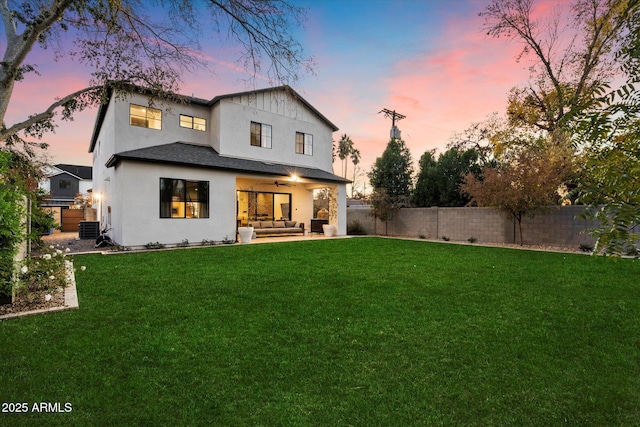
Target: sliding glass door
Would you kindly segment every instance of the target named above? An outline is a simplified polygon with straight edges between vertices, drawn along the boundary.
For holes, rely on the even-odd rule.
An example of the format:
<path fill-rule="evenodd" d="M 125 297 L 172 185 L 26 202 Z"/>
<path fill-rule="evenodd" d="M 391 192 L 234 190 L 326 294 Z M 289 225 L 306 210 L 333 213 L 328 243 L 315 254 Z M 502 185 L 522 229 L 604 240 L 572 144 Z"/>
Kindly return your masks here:
<path fill-rule="evenodd" d="M 287 193 L 261 192 L 251 191 L 237 191 L 237 217 L 239 226 L 245 226 L 250 221 L 262 220 L 266 221 L 275 220 L 291 220 L 291 194 Z"/>

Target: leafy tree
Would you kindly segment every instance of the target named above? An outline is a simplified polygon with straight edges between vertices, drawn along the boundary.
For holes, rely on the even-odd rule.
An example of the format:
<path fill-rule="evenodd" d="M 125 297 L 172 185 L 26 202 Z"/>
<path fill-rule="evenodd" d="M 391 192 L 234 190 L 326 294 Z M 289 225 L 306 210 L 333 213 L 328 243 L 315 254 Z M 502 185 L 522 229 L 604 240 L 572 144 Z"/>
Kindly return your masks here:
<path fill-rule="evenodd" d="M 33 0 L 21 2 L 0 1 L 0 12 L 7 42 L 0 67 L 0 140 L 9 145 L 22 144 L 29 154 L 36 147 L 20 137 L 19 132 L 30 138 L 41 138 L 45 132 L 55 129 L 55 117 L 71 120 L 73 113 L 105 100 L 105 89 L 116 88 L 120 94 L 130 92 L 133 85 L 145 87 L 158 96 L 165 97 L 177 91 L 182 72 L 205 65 L 200 59 L 198 38 L 207 26 L 216 34 L 225 34 L 241 46 L 240 63 L 256 78 L 267 62 L 266 75 L 276 81 L 297 81 L 302 71 L 312 71 L 313 61 L 303 55 L 301 47 L 287 31 L 293 26 L 301 24 L 305 18 L 304 10 L 283 0 L 208 0 L 203 3 L 172 0 L 160 2 L 143 2 L 131 0 Z M 5 116 L 16 83 L 38 73 L 38 66 L 28 59 L 37 45 L 53 52 L 56 59 L 72 60 L 93 70 L 85 88 L 60 97 L 44 109 L 14 124 L 5 124 Z"/>
<path fill-rule="evenodd" d="M 415 187 L 412 198 L 412 202 L 414 206 L 421 207 L 437 206 L 439 197 L 438 187 L 435 185 L 437 174 L 438 163 L 435 157 L 435 150 L 433 150 L 424 152 L 419 161 L 419 170 Z"/>
<path fill-rule="evenodd" d="M 473 123 L 466 129 L 461 132 L 456 132 L 451 136 L 447 145 L 447 149 L 455 149 L 459 151 L 474 150 L 478 155 L 478 160 L 479 164 L 484 165 L 492 162 L 495 158 L 494 149 L 498 142 L 504 140 L 504 136 L 513 134 L 505 118 L 494 111 L 482 121 Z"/>
<path fill-rule="evenodd" d="M 383 188 L 389 197 L 410 197 L 413 185 L 412 177 L 413 173 L 413 169 L 411 155 L 403 140 L 395 138 L 391 138 L 381 157 L 377 158 L 369 174 L 370 183 L 375 190 Z"/>
<path fill-rule="evenodd" d="M 461 192 L 460 187 L 465 177 L 469 172 L 479 176 L 478 153 L 473 149 L 469 149 L 462 152 L 454 148 L 450 148 L 435 161 L 433 152 L 425 152 L 420 161 L 420 170 L 413 196 L 413 205 L 418 206 L 442 206 L 453 207 L 466 205 L 470 200 L 466 194 Z"/>
<path fill-rule="evenodd" d="M 495 167 L 497 162 L 509 157 L 515 151 L 527 148 L 540 149 L 549 141 L 545 138 L 549 133 L 524 124 L 516 125 L 505 117 L 495 112 L 486 117 L 483 121 L 472 123 L 468 128 L 461 132 L 453 133 L 446 148 L 461 151 L 474 150 L 478 155 L 477 163 L 481 166 Z"/>
<path fill-rule="evenodd" d="M 574 142 L 586 147 L 584 168 L 590 172 L 579 184 L 575 191 L 579 201 L 589 205 L 584 217 L 596 220 L 600 225 L 590 230 L 590 234 L 597 239 L 594 253 L 613 255 L 623 254 L 640 242 L 640 234 L 637 229 L 640 224 L 640 93 L 637 83 L 640 79 L 640 71 L 637 66 L 640 62 L 640 1 L 631 2 L 633 13 L 627 24 L 628 35 L 618 54 L 622 69 L 628 74 L 628 82 L 619 89 L 610 93 L 605 93 L 595 101 L 591 112 L 578 116 L 574 130 Z"/>
<path fill-rule="evenodd" d="M 596 239 L 595 253 L 604 253 L 608 255 L 623 255 L 631 246 L 635 246 L 640 240 L 640 119 L 635 117 L 624 132 L 619 132 L 605 144 L 598 144 L 589 148 L 585 167 L 591 171 L 587 179 L 580 183 L 577 189 L 579 201 L 589 205 L 584 217 L 597 221 L 600 224 L 589 231 Z"/>
<path fill-rule="evenodd" d="M 508 161 L 496 168 L 485 167 L 479 178 L 471 172 L 465 176 L 461 189 L 471 197 L 471 203 L 480 206 L 490 206 L 505 212 L 511 218 L 515 218 L 518 224 L 520 235 L 520 244 L 523 245 L 522 226 L 522 219 L 527 216 L 531 217 L 542 208 L 558 204 L 560 197 L 557 191 L 559 187 L 563 182 L 568 168 L 563 162 L 551 156 L 545 151 L 523 150 Z"/>
<path fill-rule="evenodd" d="M 371 196 L 370 200 L 372 208 L 372 215 L 385 223 L 385 234 L 388 234 L 388 222 L 394 218 L 396 212 L 402 208 L 409 206 L 409 196 L 403 195 L 391 196 L 384 187 L 375 188 Z"/>
<path fill-rule="evenodd" d="M 373 187 L 373 193 L 371 199 L 374 216 L 385 222 L 385 228 L 388 228 L 388 221 L 393 219 L 394 213 L 402 207 L 409 206 L 412 189 L 412 179 L 413 169 L 411 155 L 403 140 L 396 138 L 391 138 L 381 157 L 377 158 L 369 174 L 370 183 Z"/>
<path fill-rule="evenodd" d="M 574 0 L 570 9 L 573 13 L 572 20 L 565 19 L 558 13 L 554 13 L 544 21 L 536 20 L 534 10 L 535 0 L 492 0 L 480 15 L 484 17 L 487 34 L 494 37 L 505 37 L 522 43 L 523 48 L 517 60 L 533 57 L 530 83 L 525 87 L 514 87 L 509 97 L 508 115 L 512 122 L 520 125 L 531 126 L 551 132 L 561 129 L 566 113 L 584 110 L 588 106 L 595 93 L 603 83 L 611 82 L 616 73 L 614 51 L 624 35 L 625 25 L 629 18 L 632 0 Z M 566 27 L 571 28 L 573 36 L 567 34 Z"/>
<path fill-rule="evenodd" d="M 11 168 L 13 153 L 0 149 L 0 296 L 10 296 L 12 292 L 14 268 L 14 257 L 17 251 L 17 245 L 24 237 L 22 229 L 25 212 L 23 201 L 26 193 L 24 183 L 19 174 Z"/>

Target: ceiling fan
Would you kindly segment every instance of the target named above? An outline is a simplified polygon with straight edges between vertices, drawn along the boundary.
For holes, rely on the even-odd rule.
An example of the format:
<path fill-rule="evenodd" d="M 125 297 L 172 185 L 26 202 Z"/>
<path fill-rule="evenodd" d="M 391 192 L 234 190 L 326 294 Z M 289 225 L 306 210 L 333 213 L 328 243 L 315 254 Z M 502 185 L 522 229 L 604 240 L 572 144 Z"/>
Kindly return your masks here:
<path fill-rule="evenodd" d="M 294 184 L 278 181 L 277 180 L 272 183 L 261 183 L 257 185 L 274 185 L 277 187 L 281 186 L 286 187 L 291 187 L 296 185 Z"/>

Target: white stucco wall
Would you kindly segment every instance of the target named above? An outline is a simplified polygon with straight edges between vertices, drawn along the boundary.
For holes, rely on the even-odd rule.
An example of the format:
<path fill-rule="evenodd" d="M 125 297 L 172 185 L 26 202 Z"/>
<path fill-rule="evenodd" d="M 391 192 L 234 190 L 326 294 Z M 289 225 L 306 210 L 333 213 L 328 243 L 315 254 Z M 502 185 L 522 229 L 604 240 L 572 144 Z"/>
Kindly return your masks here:
<path fill-rule="evenodd" d="M 131 150 L 180 141 L 213 146 L 220 154 L 245 158 L 318 168 L 327 171 L 332 172 L 332 139 L 333 129 L 315 113 L 300 102 L 293 99 L 284 91 L 255 94 L 221 99 L 212 108 L 200 105 L 156 102 L 152 107 L 162 110 L 162 129 L 158 130 L 130 125 L 130 104 L 148 106 L 149 102 L 146 96 L 135 94 L 124 100 L 112 99 L 103 123 L 98 141 L 94 150 L 106 162 L 111 154 Z M 250 146 L 250 125 L 252 121 L 272 125 L 272 149 Z M 313 155 L 295 153 L 296 131 L 313 135 Z M 179 121 L 180 114 L 203 118 L 207 120 L 207 132 L 180 127 Z M 103 152 L 110 155 L 103 156 Z"/>
<path fill-rule="evenodd" d="M 113 168 L 106 168 L 105 164 L 114 152 L 115 146 L 115 136 L 116 132 L 115 125 L 115 102 L 112 98 L 102 124 L 93 152 L 93 187 L 94 207 L 97 213 L 97 217 L 101 224 L 101 228 L 106 228 L 111 226 L 107 213 L 107 207 L 115 202 L 115 195 L 112 190 L 111 182 L 115 171 Z"/>
<path fill-rule="evenodd" d="M 211 113 L 208 107 L 190 104 L 167 103 L 155 102 L 153 108 L 162 110 L 162 129 L 159 130 L 130 125 L 130 104 L 149 106 L 148 98 L 142 95 L 136 94 L 124 100 L 113 100 L 108 112 L 115 114 L 111 120 L 115 130 L 114 134 L 115 140 L 114 149 L 115 153 L 158 145 L 182 141 L 199 144 L 207 145 L 211 143 Z M 180 127 L 179 120 L 181 114 L 207 119 L 207 132 Z"/>
<path fill-rule="evenodd" d="M 235 239 L 236 231 L 236 206 L 235 175 L 225 172 L 176 166 L 124 161 L 117 166 L 114 185 L 118 194 L 118 201 L 112 207 L 113 229 L 113 237 L 120 245 L 133 247 L 142 246 L 151 242 L 158 242 L 169 245 L 181 243 L 185 238 L 191 243 L 198 243 L 204 239 L 218 241 L 225 239 Z M 201 181 L 209 181 L 209 200 L 210 218 L 160 218 L 160 178 L 168 178 Z"/>
<path fill-rule="evenodd" d="M 346 195 L 346 184 L 339 184 L 334 187 L 335 196 L 339 202 L 338 205 L 336 222 L 332 219 L 330 219 L 330 222 L 336 224 L 338 228 L 337 235 L 346 235 L 347 231 L 347 218 Z"/>
<path fill-rule="evenodd" d="M 227 98 L 218 102 L 215 107 L 220 117 L 219 149 L 221 154 L 252 159 L 264 160 L 287 164 L 313 167 L 332 172 L 332 129 L 314 113 L 304 105 L 291 99 L 283 92 L 274 93 L 267 92 L 252 96 Z M 250 146 L 251 121 L 272 126 L 272 148 Z M 295 152 L 296 131 L 313 135 L 313 155 L 299 154 Z"/>

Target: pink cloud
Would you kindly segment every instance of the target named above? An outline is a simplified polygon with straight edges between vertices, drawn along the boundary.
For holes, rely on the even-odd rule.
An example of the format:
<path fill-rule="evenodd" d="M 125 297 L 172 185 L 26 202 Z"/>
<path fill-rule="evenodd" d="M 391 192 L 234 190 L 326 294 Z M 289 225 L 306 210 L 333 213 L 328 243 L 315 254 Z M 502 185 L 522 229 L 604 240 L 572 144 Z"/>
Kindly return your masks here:
<path fill-rule="evenodd" d="M 400 124 L 404 138 L 417 160 L 425 151 L 436 148 L 442 153 L 452 133 L 466 129 L 470 124 L 481 120 L 494 111 L 504 112 L 509 88 L 527 80 L 528 71 L 523 64 L 518 64 L 515 59 L 520 47 L 515 44 L 488 38 L 481 30 L 483 19 L 476 16 L 466 20 L 458 19 L 447 24 L 438 40 L 425 40 L 424 45 L 432 48 L 396 64 L 393 72 L 386 82 L 388 93 L 388 106 L 407 116 Z"/>

